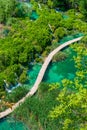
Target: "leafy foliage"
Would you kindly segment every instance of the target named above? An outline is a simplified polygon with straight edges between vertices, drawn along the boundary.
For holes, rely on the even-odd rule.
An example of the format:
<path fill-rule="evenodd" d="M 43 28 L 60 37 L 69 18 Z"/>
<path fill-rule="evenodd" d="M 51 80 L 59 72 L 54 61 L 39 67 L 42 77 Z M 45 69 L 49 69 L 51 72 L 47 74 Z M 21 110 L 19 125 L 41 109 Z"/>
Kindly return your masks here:
<path fill-rule="evenodd" d="M 11 102 L 14 103 L 18 101 L 24 96 L 25 96 L 28 91 L 29 90 L 25 87 L 21 86 L 22 87 L 19 87 L 15 89 L 10 93 L 6 95 L 5 101 Z"/>
<path fill-rule="evenodd" d="M 16 5 L 16 1 L 14 0 L 9 1 L 11 0 L 3 0 L 5 1 L 1 0 L 0 1 L 0 22 L 4 22 L 5 23 L 7 19 L 14 15 L 15 11 L 12 10 L 15 10 Z"/>

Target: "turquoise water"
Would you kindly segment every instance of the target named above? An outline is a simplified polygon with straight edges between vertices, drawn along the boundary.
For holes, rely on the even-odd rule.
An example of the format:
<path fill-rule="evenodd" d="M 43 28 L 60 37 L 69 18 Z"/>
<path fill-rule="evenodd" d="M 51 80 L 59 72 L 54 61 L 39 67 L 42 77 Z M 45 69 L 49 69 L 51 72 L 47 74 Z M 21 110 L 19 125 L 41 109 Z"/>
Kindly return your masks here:
<path fill-rule="evenodd" d="M 50 64 L 50 65 L 45 74 L 43 81 L 50 83 L 61 82 L 61 80 L 65 78 L 72 79 L 74 78 L 76 70 L 74 66 L 74 62 L 69 58 L 64 61 L 54 63 Z"/>
<path fill-rule="evenodd" d="M 0 120 L 0 130 L 29 130 L 24 124 L 24 123 L 18 121 L 12 118 L 8 118 Z"/>
<path fill-rule="evenodd" d="M 24 16 L 28 17 L 33 20 L 35 20 L 39 17 L 37 13 L 35 12 L 37 11 L 32 10 L 32 4 L 28 2 L 20 2 L 17 6 L 18 10 L 19 8 L 18 16 L 22 16 L 20 17 Z M 24 6 L 28 7 L 30 11 L 24 14 L 23 10 Z"/>
<path fill-rule="evenodd" d="M 29 78 L 27 85 L 28 83 L 28 87 L 31 88 L 34 84 L 40 70 L 42 65 L 40 64 L 36 64 L 32 66 L 28 72 L 28 80 Z"/>
<path fill-rule="evenodd" d="M 66 19 L 70 18 L 69 17 L 68 15 L 64 15 L 63 13 L 63 18 Z"/>
<path fill-rule="evenodd" d="M 64 78 L 73 79 L 75 75 L 76 69 L 74 65 L 73 56 L 75 55 L 70 47 L 66 48 L 64 51 L 67 55 L 68 53 L 68 58 L 65 60 L 58 62 L 54 63 L 50 63 L 49 67 L 48 67 L 43 79 L 43 82 L 51 83 L 55 82 L 53 83 L 58 82 L 62 82 L 60 81 Z M 42 65 L 40 64 L 34 64 L 36 65 L 32 66 L 28 72 L 29 81 L 28 82 L 28 87 L 31 88 L 35 81 L 37 77 L 39 72 Z M 66 42 L 75 38 L 77 38 L 81 36 L 83 36 L 83 35 L 82 33 L 78 33 L 78 34 L 66 36 L 61 40 L 60 41 L 59 43 L 62 44 L 65 42 Z"/>
<path fill-rule="evenodd" d="M 70 40 L 74 40 L 72 39 L 80 37 L 85 35 L 82 33 L 76 33 L 78 34 L 70 35 L 66 36 L 61 39 L 59 43 L 62 44 L 65 42 L 69 41 Z"/>
<path fill-rule="evenodd" d="M 47 69 L 43 79 L 43 82 L 51 83 L 62 82 L 60 81 L 64 78 L 73 79 L 75 75 L 76 70 L 74 64 L 73 57 L 75 54 L 69 49 L 71 48 L 68 48 L 65 50 L 68 55 L 69 55 L 68 58 L 62 61 L 53 63 L 50 63 L 49 67 Z M 33 66 L 32 67 L 28 72 L 29 80 L 30 78 L 28 85 L 31 86 L 33 85 L 40 70 L 41 66 L 40 64 L 37 64 Z"/>
<path fill-rule="evenodd" d="M 35 20 L 39 17 L 37 13 L 34 11 L 32 11 L 32 13 L 30 17 L 30 19 Z"/>

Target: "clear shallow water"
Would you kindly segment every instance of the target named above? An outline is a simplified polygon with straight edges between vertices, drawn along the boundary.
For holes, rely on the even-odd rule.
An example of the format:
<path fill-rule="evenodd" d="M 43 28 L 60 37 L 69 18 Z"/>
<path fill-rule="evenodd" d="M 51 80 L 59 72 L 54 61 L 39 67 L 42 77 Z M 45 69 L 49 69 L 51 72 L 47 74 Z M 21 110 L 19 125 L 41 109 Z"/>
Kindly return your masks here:
<path fill-rule="evenodd" d="M 24 124 L 24 123 L 18 121 L 12 118 L 8 118 L 0 120 L 0 130 L 29 130 Z"/>
<path fill-rule="evenodd" d="M 69 58 L 64 61 L 54 63 L 50 64 L 50 65 L 45 74 L 43 81 L 50 83 L 61 82 L 61 80 L 65 78 L 72 79 L 74 78 L 76 70 L 74 66 L 74 62 Z"/>
<path fill-rule="evenodd" d="M 28 72 L 28 79 L 29 79 L 27 83 L 28 87 L 29 85 L 31 89 L 32 85 L 33 86 L 37 77 L 42 65 L 40 64 L 35 64 L 35 66 L 34 64 Z"/>
<path fill-rule="evenodd" d="M 37 13 L 34 11 L 32 11 L 32 13 L 30 17 L 30 19 L 35 20 L 39 17 Z"/>
<path fill-rule="evenodd" d="M 75 55 L 71 50 L 70 52 L 70 48 L 68 48 L 65 50 L 68 55 L 69 52 L 69 54 L 68 58 L 62 61 L 53 63 L 50 63 L 49 67 L 47 69 L 43 79 L 43 82 L 51 83 L 55 82 L 53 83 L 58 82 L 62 82 L 60 81 L 64 78 L 73 79 L 75 75 L 76 70 L 74 65 L 73 56 Z M 30 78 L 28 85 L 30 84 L 31 87 L 33 85 L 40 70 L 41 66 L 40 64 L 37 64 L 33 66 L 32 67 L 28 72 L 29 80 Z"/>

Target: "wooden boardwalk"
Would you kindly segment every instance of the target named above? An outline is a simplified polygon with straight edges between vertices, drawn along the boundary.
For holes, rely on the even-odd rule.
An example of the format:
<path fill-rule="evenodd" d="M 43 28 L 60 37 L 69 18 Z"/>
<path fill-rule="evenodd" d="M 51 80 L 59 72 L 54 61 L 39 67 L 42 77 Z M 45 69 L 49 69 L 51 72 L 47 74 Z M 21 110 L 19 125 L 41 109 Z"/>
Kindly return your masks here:
<path fill-rule="evenodd" d="M 74 39 L 66 42 L 55 49 L 49 54 L 42 66 L 36 80 L 34 85 L 31 89 L 27 94 L 27 95 L 20 100 L 14 105 L 13 104 L 12 108 L 13 109 L 9 108 L 4 111 L 0 113 L 0 119 L 5 117 L 14 111 L 14 109 L 18 107 L 19 105 L 25 101 L 27 97 L 31 96 L 37 91 L 38 87 L 42 80 L 46 70 L 48 66 L 54 55 L 60 51 L 60 50 L 73 43 L 81 40 L 82 37 L 80 37 L 75 39 Z"/>

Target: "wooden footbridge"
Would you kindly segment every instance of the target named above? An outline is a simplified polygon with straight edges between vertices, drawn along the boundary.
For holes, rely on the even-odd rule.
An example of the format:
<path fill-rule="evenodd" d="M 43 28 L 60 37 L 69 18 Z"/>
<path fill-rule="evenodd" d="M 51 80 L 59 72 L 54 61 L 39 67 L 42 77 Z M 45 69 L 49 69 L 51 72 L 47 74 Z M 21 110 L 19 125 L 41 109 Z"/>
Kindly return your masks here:
<path fill-rule="evenodd" d="M 41 68 L 36 80 L 34 85 L 31 89 L 27 94 L 27 95 L 20 100 L 11 107 L 13 108 L 9 108 L 4 111 L 0 113 L 0 119 L 5 117 L 14 111 L 14 109 L 15 109 L 19 106 L 21 106 L 19 105 L 25 101 L 27 97 L 31 96 L 37 91 L 38 87 L 42 80 L 46 70 L 48 66 L 54 55 L 67 46 L 75 42 L 80 41 L 82 37 L 78 37 L 80 38 L 76 38 L 72 40 L 66 42 L 55 49 L 51 52 L 45 60 Z"/>

